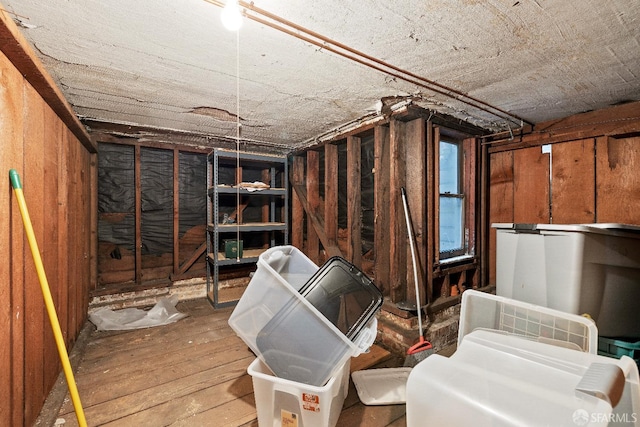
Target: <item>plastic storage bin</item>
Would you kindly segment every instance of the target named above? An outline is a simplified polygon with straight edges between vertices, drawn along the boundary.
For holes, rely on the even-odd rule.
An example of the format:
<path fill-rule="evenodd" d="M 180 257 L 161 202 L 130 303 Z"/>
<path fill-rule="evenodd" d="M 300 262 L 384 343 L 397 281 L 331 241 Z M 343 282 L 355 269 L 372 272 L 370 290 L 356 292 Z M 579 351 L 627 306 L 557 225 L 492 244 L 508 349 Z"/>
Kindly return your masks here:
<path fill-rule="evenodd" d="M 434 354 L 414 367 L 407 380 L 407 427 L 438 426 L 458 427 L 477 426 L 483 427 L 528 426 L 589 426 L 640 425 L 640 399 L 638 369 L 633 360 L 624 356 L 619 360 L 529 340 L 520 337 L 487 330 L 477 330 L 465 336 L 456 352 L 449 358 Z"/>
<path fill-rule="evenodd" d="M 640 365 L 640 341 L 636 342 L 630 342 L 622 340 L 602 337 L 598 337 L 598 354 L 611 357 L 618 358 L 622 356 L 629 356 L 637 362 L 635 363 Z"/>
<path fill-rule="evenodd" d="M 539 305 L 574 314 L 588 314 L 595 320 L 600 334 L 609 337 L 640 337 L 640 311 L 637 306 L 640 298 L 640 227 L 621 224 L 588 224 L 570 225 L 548 224 L 492 224 L 497 231 L 496 265 L 497 269 L 496 283 L 498 295 Z"/>
<path fill-rule="evenodd" d="M 252 377 L 259 427 L 286 427 L 293 426 L 316 427 L 334 427 L 340 415 L 348 390 L 349 382 L 350 358 L 324 386 L 318 387 L 292 381 L 276 377 L 260 359 L 256 358 L 246 370 Z"/>
<path fill-rule="evenodd" d="M 341 257 L 333 257 L 326 261 L 313 277 L 304 285 L 300 292 L 303 296 L 344 334 L 350 339 L 357 337 L 362 329 L 381 307 L 383 302 L 383 295 L 372 281 L 356 267 Z"/>
<path fill-rule="evenodd" d="M 528 303 L 473 290 L 468 290 L 463 293 L 462 298 L 458 337 L 458 345 L 460 345 L 465 336 L 478 328 L 496 330 L 527 337 L 561 346 L 572 347 L 581 351 L 597 354 L 598 346 L 598 329 L 593 321 L 582 316 L 567 313 Z"/>
<path fill-rule="evenodd" d="M 277 377 L 314 386 L 323 386 L 350 358 L 368 350 L 377 335 L 377 320 L 374 316 L 352 341 L 347 337 L 298 292 L 319 268 L 294 246 L 277 246 L 266 251 L 258 258 L 258 268 L 229 319 L 229 325 Z"/>

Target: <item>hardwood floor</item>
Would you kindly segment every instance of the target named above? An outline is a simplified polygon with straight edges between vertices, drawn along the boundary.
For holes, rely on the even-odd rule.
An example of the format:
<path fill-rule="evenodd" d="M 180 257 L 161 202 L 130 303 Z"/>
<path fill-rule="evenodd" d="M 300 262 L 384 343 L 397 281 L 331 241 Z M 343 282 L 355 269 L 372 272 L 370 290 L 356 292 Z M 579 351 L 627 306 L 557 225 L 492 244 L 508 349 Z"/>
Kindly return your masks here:
<path fill-rule="evenodd" d="M 206 299 L 180 302 L 177 308 L 189 316 L 168 326 L 129 331 L 109 332 L 92 332 L 76 372 L 76 381 L 87 421 L 92 426 L 257 426 L 252 380 L 245 370 L 256 357 L 226 323 L 233 308 L 214 310 Z M 405 405 L 366 406 L 361 403 L 351 380 L 349 390 L 337 425 L 346 427 L 365 426 L 370 427 L 405 426 Z M 352 371 L 369 367 L 400 366 L 402 360 L 375 346 L 371 352 L 352 360 Z M 56 417 L 66 420 L 64 426 L 78 426 L 72 403 L 67 395 Z"/>

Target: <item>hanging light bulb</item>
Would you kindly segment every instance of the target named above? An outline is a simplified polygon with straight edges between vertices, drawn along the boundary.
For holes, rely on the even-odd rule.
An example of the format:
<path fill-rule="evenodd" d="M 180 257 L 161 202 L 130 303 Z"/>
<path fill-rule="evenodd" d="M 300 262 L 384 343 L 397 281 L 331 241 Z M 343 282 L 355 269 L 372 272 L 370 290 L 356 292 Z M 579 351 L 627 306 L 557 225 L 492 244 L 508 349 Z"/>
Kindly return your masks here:
<path fill-rule="evenodd" d="M 242 24 L 242 17 L 239 5 L 237 0 L 227 0 L 227 1 L 221 13 L 221 20 L 225 28 L 231 31 L 238 31 Z"/>

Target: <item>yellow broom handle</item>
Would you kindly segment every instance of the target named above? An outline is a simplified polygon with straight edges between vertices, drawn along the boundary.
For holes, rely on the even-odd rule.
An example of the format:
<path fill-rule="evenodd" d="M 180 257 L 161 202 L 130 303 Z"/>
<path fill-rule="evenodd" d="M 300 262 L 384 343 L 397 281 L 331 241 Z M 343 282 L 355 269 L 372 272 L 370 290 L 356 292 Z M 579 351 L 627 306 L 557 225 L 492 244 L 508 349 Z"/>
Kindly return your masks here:
<path fill-rule="evenodd" d="M 9 172 L 10 179 L 18 204 L 38 276 L 47 311 L 50 321 L 71 397 L 77 418 L 80 427 L 87 427 L 86 421 L 66 348 L 57 315 L 37 243 L 24 197 L 20 180 L 18 173 L 13 168 Z"/>

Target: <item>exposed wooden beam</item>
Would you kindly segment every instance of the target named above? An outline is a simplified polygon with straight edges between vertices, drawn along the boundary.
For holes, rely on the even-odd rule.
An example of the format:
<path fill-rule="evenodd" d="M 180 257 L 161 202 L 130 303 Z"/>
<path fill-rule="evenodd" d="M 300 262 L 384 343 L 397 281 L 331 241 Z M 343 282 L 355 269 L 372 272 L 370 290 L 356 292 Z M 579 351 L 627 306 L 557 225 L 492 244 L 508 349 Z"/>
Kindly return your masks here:
<path fill-rule="evenodd" d="M 291 234 L 292 245 L 303 251 L 304 239 L 304 231 L 303 229 L 305 209 L 296 191 L 293 191 L 291 195 L 292 205 L 292 224 L 296 224 L 296 227 L 292 227 Z M 304 182 L 304 172 L 305 158 L 302 156 L 293 156 L 293 163 L 290 181 L 293 188 L 296 186 L 302 186 Z"/>
<path fill-rule="evenodd" d="M 377 126 L 374 130 L 374 226 L 375 268 L 375 275 L 376 283 L 381 289 L 384 295 L 389 295 L 390 287 L 389 271 L 390 259 L 389 217 L 390 212 L 389 207 L 389 173 L 390 167 L 389 163 L 390 159 L 389 142 L 389 128 L 385 126 Z"/>
<path fill-rule="evenodd" d="M 362 264 L 362 240 L 361 236 L 362 222 L 361 178 L 361 138 L 350 135 L 347 139 L 347 252 L 347 257 L 356 267 L 361 268 Z"/>
<path fill-rule="evenodd" d="M 420 289 L 420 305 L 426 305 L 426 279 L 425 275 L 426 241 L 425 231 L 426 223 L 426 213 L 427 195 L 426 184 L 425 121 L 421 117 L 406 124 L 406 191 L 416 252 L 416 259 L 418 274 L 418 285 Z M 413 273 L 413 267 L 410 250 L 407 243 L 407 284 L 406 297 L 407 301 L 416 301 L 416 294 Z"/>
<path fill-rule="evenodd" d="M 206 250 L 206 240 L 195 250 L 188 260 L 187 260 L 180 266 L 177 274 L 181 275 L 185 273 L 197 260 L 200 256 L 204 254 Z"/>
<path fill-rule="evenodd" d="M 406 299 L 406 259 L 408 238 L 401 200 L 401 189 L 405 184 L 406 155 L 405 148 L 405 123 L 393 119 L 390 123 L 390 162 L 389 217 L 390 221 L 389 228 L 391 245 L 390 246 L 390 295 L 393 302 L 400 302 Z"/>
<path fill-rule="evenodd" d="M 142 245 L 141 226 L 141 216 L 142 212 L 141 203 L 141 150 L 140 146 L 135 146 L 134 165 L 135 195 L 135 283 L 139 286 L 142 282 L 142 256 L 141 249 Z"/>
<path fill-rule="evenodd" d="M 178 274 L 180 270 L 179 261 L 179 208 L 179 150 L 175 147 L 173 150 L 173 274 Z"/>
<path fill-rule="evenodd" d="M 306 152 L 307 156 L 306 186 L 308 202 L 308 209 L 315 212 L 318 212 L 320 207 L 319 184 L 319 152 L 314 150 L 310 150 Z M 307 227 L 307 256 L 317 264 L 320 264 L 319 251 L 320 251 L 318 234 L 313 227 Z"/>
<path fill-rule="evenodd" d="M 312 211 L 309 207 L 307 200 L 305 185 L 297 184 L 292 184 L 293 189 L 296 196 L 300 201 L 302 207 L 307 214 L 308 226 L 313 226 L 328 256 L 343 256 L 338 246 L 329 242 L 329 240 L 324 232 L 324 226 L 323 219 L 319 217 L 317 212 Z"/>
<path fill-rule="evenodd" d="M 625 136 L 640 135 L 640 101 L 637 101 L 601 110 L 574 115 L 560 119 L 537 124 L 532 132 L 516 136 L 512 139 L 508 133 L 495 136 L 487 140 L 490 145 L 488 152 L 493 153 L 508 150 L 513 150 L 518 148 L 578 140 L 603 136 L 615 137 L 620 135 Z"/>
<path fill-rule="evenodd" d="M 92 141 L 83 125 L 82 125 L 63 95 L 29 44 L 18 29 L 7 12 L 0 9 L 0 49 L 42 98 L 47 103 L 81 143 L 90 153 L 97 153 L 97 144 Z"/>
<path fill-rule="evenodd" d="M 324 215 L 325 233 L 331 245 L 337 245 L 338 233 L 338 146 L 334 144 L 327 144 L 324 146 L 325 154 L 325 174 L 324 178 L 325 186 Z"/>

